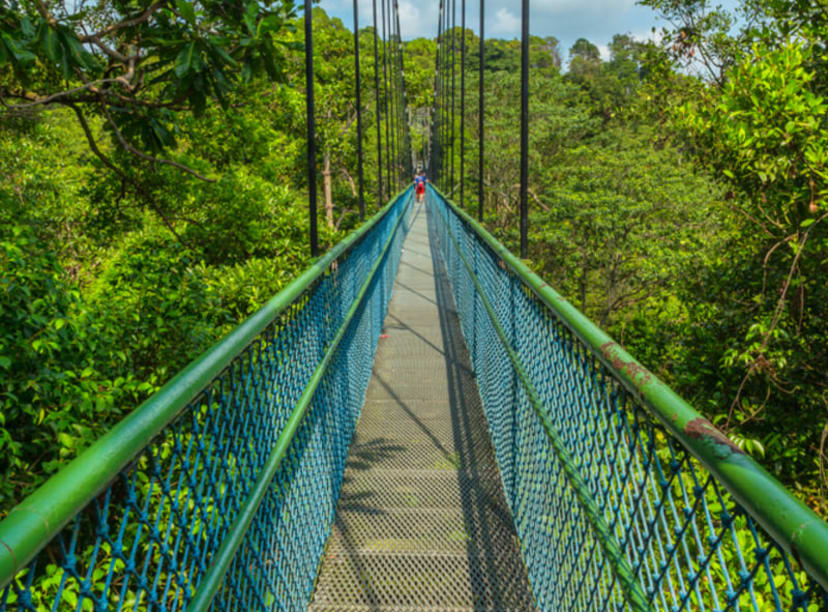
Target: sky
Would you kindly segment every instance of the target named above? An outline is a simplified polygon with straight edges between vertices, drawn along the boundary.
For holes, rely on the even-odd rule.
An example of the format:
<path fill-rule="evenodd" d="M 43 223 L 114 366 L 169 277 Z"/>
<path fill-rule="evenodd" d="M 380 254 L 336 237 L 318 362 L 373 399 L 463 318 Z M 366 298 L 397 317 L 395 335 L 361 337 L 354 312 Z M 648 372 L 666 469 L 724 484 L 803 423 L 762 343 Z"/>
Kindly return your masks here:
<path fill-rule="evenodd" d="M 640 40 L 658 37 L 652 29 L 660 30 L 666 24 L 648 7 L 639 6 L 636 0 L 530 0 L 530 31 L 532 35 L 554 36 L 559 40 L 563 60 L 567 60 L 570 48 L 578 38 L 584 37 L 597 45 L 605 60 L 609 58 L 608 44 L 615 33 L 630 34 Z M 401 33 L 404 40 L 423 36 L 432 38 L 436 37 L 439 6 L 439 0 L 399 0 Z M 485 0 L 485 37 L 512 39 L 520 37 L 521 17 L 521 3 L 517 0 Z M 353 29 L 353 0 L 321 0 L 319 5 L 331 15 L 340 18 L 349 29 Z M 479 33 L 479 0 L 467 0 L 467 27 Z M 372 0 L 359 0 L 360 26 L 368 25 L 372 19 Z M 738 4 L 738 0 L 722 0 L 715 2 L 730 10 Z M 461 0 L 456 0 L 457 25 L 460 26 Z M 380 0 L 376 0 L 379 11 Z"/>
<path fill-rule="evenodd" d="M 652 27 L 661 28 L 665 23 L 659 20 L 651 9 L 637 5 L 635 0 L 530 0 L 530 30 L 533 35 L 554 36 L 559 40 L 563 58 L 567 59 L 569 47 L 581 36 L 597 45 L 604 57 L 608 56 L 608 44 L 615 33 L 628 33 L 641 40 L 652 37 Z M 435 38 L 437 31 L 439 0 L 399 0 L 400 14 L 400 28 L 404 40 L 423 36 Z M 519 37 L 521 24 L 520 13 L 521 3 L 517 0 L 485 0 L 485 37 L 513 39 Z M 341 18 L 349 29 L 353 28 L 353 0 L 321 0 L 320 5 L 331 15 Z M 467 0 L 467 27 L 479 32 L 479 0 Z M 359 0 L 360 26 L 367 25 L 372 19 L 372 0 Z M 457 25 L 460 26 L 461 0 L 456 0 Z M 725 0 L 724 5 L 732 5 L 735 0 Z"/>

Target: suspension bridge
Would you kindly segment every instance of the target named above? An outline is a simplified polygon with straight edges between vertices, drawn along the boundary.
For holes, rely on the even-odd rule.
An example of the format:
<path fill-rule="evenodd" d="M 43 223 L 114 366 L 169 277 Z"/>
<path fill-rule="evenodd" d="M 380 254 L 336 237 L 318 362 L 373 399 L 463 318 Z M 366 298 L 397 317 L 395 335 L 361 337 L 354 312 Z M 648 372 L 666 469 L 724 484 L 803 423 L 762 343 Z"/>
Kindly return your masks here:
<path fill-rule="evenodd" d="M 448 28 L 448 5 L 442 2 L 431 145 L 423 160 L 439 184 L 462 195 L 458 204 L 432 184 L 420 203 L 409 186 L 240 325 L 19 505 L 0 524 L 0 610 L 756 610 L 828 610 L 828 526 L 739 448 L 530 270 L 463 210 L 463 157 L 457 185 L 452 153 L 448 169 L 442 164 L 443 143 L 453 143 L 453 91 L 443 37 Z M 380 196 L 413 170 L 405 114 L 405 92 L 386 98 L 385 151 L 377 122 Z M 397 45 L 387 82 L 402 84 L 397 8 L 381 15 Z M 313 102 L 308 96 L 310 185 L 314 185 Z M 307 54 L 312 82 L 311 19 L 306 12 Z"/>

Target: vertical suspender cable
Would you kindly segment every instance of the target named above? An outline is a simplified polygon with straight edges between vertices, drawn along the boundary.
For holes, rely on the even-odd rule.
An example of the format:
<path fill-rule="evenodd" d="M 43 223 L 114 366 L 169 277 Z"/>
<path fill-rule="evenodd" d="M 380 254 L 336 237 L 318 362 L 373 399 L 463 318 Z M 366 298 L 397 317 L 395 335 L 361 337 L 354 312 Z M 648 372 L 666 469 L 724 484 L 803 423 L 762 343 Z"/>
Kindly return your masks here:
<path fill-rule="evenodd" d="M 384 204 L 383 189 L 382 166 L 383 168 L 381 129 L 381 117 L 379 87 L 379 77 L 377 25 L 377 0 L 373 0 L 373 29 L 374 57 L 374 74 L 375 96 L 376 118 L 377 154 L 378 208 Z"/>
<path fill-rule="evenodd" d="M 460 110 L 460 196 L 459 203 L 464 206 L 464 173 L 465 167 L 464 163 L 465 153 L 465 34 L 466 0 L 461 0 L 461 48 L 460 63 L 461 85 Z"/>
<path fill-rule="evenodd" d="M 528 253 L 528 141 L 529 103 L 529 0 L 522 0 L 522 28 L 521 51 L 521 122 L 520 145 L 521 149 L 520 166 L 520 258 L 526 258 Z"/>
<path fill-rule="evenodd" d="M 401 177 L 400 172 L 400 142 L 399 133 L 400 111 L 399 105 L 400 95 L 400 90 L 398 84 L 399 75 L 397 65 L 397 56 L 395 40 L 395 33 L 393 13 L 393 0 L 389 0 L 389 43 L 390 47 L 391 79 L 390 77 L 392 101 L 394 112 L 392 125 L 394 137 L 394 165 L 393 169 L 397 184 L 399 190 L 400 181 Z"/>
<path fill-rule="evenodd" d="M 450 188 L 450 142 L 449 138 L 450 132 L 449 99 L 450 77 L 450 55 L 451 51 L 450 38 L 450 12 L 451 0 L 445 0 L 444 31 L 443 29 L 444 45 L 443 63 L 444 67 L 443 102 L 443 115 L 444 119 L 443 132 L 443 160 L 442 164 L 444 177 L 443 183 L 445 192 L 449 194 Z"/>
<path fill-rule="evenodd" d="M 449 0 L 445 0 L 444 6 L 443 25 L 443 46 L 442 67 L 441 71 L 443 76 L 442 80 L 441 105 L 442 112 L 441 127 L 441 184 L 446 192 L 448 191 L 448 186 L 443 178 L 445 174 L 447 176 L 445 159 L 446 147 L 448 140 L 448 110 L 447 112 L 449 74 L 448 69 L 448 55 L 449 51 L 448 40 L 448 16 Z"/>
<path fill-rule="evenodd" d="M 450 165 L 450 177 L 451 189 L 450 194 L 453 194 L 455 183 L 454 166 L 455 150 L 455 76 L 456 52 L 455 41 L 456 19 L 456 0 L 452 0 L 451 37 L 451 95 L 450 118 L 451 122 L 450 133 L 451 152 Z"/>
<path fill-rule="evenodd" d="M 442 29 L 442 12 L 443 0 L 441 0 L 440 5 L 438 23 L 438 30 L 436 42 L 437 46 L 437 51 L 435 63 L 435 77 L 434 100 L 432 112 L 432 132 L 431 145 L 432 149 L 430 157 L 429 175 L 431 180 L 439 185 L 439 162 L 440 96 L 442 75 L 441 68 L 441 52 L 442 45 L 441 41 Z"/>
<path fill-rule="evenodd" d="M 391 114 L 392 121 L 391 125 L 393 138 L 393 154 L 392 158 L 394 162 L 392 167 L 396 185 L 398 191 L 400 178 L 399 173 L 400 150 L 399 133 L 399 95 L 397 61 L 394 20 L 393 16 L 394 0 L 388 0 L 389 43 L 390 53 L 389 57 L 390 71 L 390 90 L 393 113 Z"/>
<path fill-rule="evenodd" d="M 484 205 L 483 200 L 484 191 L 483 178 L 484 156 L 484 56 L 485 52 L 484 39 L 484 16 L 485 0 L 480 0 L 480 14 L 479 65 L 478 117 L 478 135 L 479 139 L 478 146 L 478 221 L 483 222 L 483 209 Z"/>
<path fill-rule="evenodd" d="M 394 0 L 394 14 L 397 42 L 397 57 L 399 68 L 399 74 L 398 78 L 400 89 L 399 96 L 400 116 L 400 157 L 401 171 L 404 179 L 406 174 L 411 175 L 409 169 L 411 165 L 410 158 L 410 143 L 407 142 L 407 126 L 408 125 L 406 92 L 405 85 L 404 60 L 399 17 L 399 7 L 398 0 Z"/>
<path fill-rule="evenodd" d="M 398 0 L 394 0 L 394 5 L 395 9 L 394 14 L 396 24 L 397 40 L 397 55 L 399 66 L 399 72 L 400 94 L 399 98 L 400 108 L 400 135 L 401 157 L 401 171 L 405 174 L 411 174 L 411 165 L 410 144 L 408 136 L 408 114 L 405 81 L 403 45 L 401 38 L 401 33 L 399 15 L 399 7 Z"/>
<path fill-rule="evenodd" d="M 386 25 L 386 37 L 385 48 L 388 59 L 389 70 L 388 79 L 389 128 L 390 132 L 389 144 L 391 148 L 389 157 L 390 169 L 390 179 L 395 188 L 391 191 L 398 191 L 399 185 L 397 173 L 398 150 L 397 152 L 398 140 L 396 132 L 397 115 L 396 100 L 396 89 L 395 85 L 393 33 L 391 14 L 392 10 L 392 0 L 387 0 L 386 4 L 387 10 L 385 15 Z"/>
<path fill-rule="evenodd" d="M 358 0 L 353 0 L 354 22 L 354 34 L 356 97 L 357 121 L 358 174 L 359 204 L 359 213 L 360 221 L 364 221 L 365 217 L 364 185 L 363 170 L 362 116 L 361 101 L 361 80 L 360 76 L 359 35 Z"/>
<path fill-rule="evenodd" d="M 381 8 L 382 30 L 381 36 L 383 52 L 383 79 L 384 93 L 383 97 L 385 140 L 386 166 L 386 183 L 392 191 L 391 187 L 393 184 L 391 177 L 391 162 L 389 124 L 389 118 L 390 108 L 389 106 L 387 50 L 386 35 L 387 37 L 386 22 L 386 0 L 381 0 Z"/>
<path fill-rule="evenodd" d="M 443 109 L 444 122 L 443 129 L 443 143 L 442 147 L 443 155 L 442 167 L 445 177 L 443 181 L 447 192 L 449 188 L 448 181 L 450 180 L 449 165 L 447 158 L 449 151 L 449 103 L 450 70 L 449 67 L 450 63 L 449 24 L 449 14 L 450 0 L 446 0 L 445 6 L 444 25 L 444 52 L 443 56 L 444 70 Z"/>
<path fill-rule="evenodd" d="M 435 72 L 435 96 L 434 103 L 435 109 L 432 127 L 433 167 L 431 170 L 431 180 L 436 181 L 441 181 L 440 164 L 441 155 L 442 105 L 442 83 L 443 79 L 442 58 L 443 49 L 442 36 L 442 24 L 444 5 L 444 0 L 440 0 L 440 4 L 438 24 L 437 49 L 437 54 Z"/>
<path fill-rule="evenodd" d="M 306 91 L 307 145 L 308 149 L 307 153 L 309 190 L 309 217 L 310 249 L 312 257 L 316 257 L 319 253 L 317 223 L 316 155 L 315 130 L 315 116 L 313 66 L 312 19 L 312 5 L 311 0 L 305 0 L 304 5 L 305 51 Z"/>

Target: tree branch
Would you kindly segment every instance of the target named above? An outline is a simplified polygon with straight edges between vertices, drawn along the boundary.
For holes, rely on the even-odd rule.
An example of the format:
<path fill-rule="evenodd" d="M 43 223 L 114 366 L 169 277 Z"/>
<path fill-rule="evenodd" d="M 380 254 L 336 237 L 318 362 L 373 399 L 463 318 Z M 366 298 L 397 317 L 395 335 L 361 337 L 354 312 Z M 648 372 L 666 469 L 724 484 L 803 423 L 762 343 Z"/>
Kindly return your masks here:
<path fill-rule="evenodd" d="M 79 40 L 83 43 L 89 43 L 115 32 L 121 29 L 134 26 L 146 21 L 150 18 L 153 13 L 166 4 L 166 0 L 158 0 L 151 5 L 140 15 L 134 18 L 130 19 L 111 25 L 96 33 L 84 37 Z"/>
<path fill-rule="evenodd" d="M 188 173 L 197 178 L 206 182 L 213 183 L 217 180 L 205 176 L 187 166 L 171 160 L 161 158 L 157 158 L 142 152 L 127 142 L 118 128 L 111 116 L 103 100 L 101 106 L 109 124 L 113 130 L 119 142 L 123 148 L 132 154 L 146 161 L 153 163 L 159 163 L 171 166 Z"/>
<path fill-rule="evenodd" d="M 78 87 L 68 90 L 56 93 L 49 96 L 32 100 L 27 93 L 23 93 L 14 97 L 31 100 L 29 103 L 10 106 L 7 108 L 12 111 L 61 101 L 64 98 L 83 91 L 95 91 L 94 88 L 101 85 L 119 82 L 122 77 L 117 78 L 101 79 L 96 81 L 92 81 Z M 73 100 L 69 103 L 76 102 L 80 100 Z"/>
<path fill-rule="evenodd" d="M 155 203 L 152 197 L 140 188 L 133 179 L 130 178 L 107 157 L 101 152 L 95 140 L 90 127 L 85 117 L 80 109 L 75 104 L 67 104 L 75 113 L 84 132 L 91 149 L 102 162 L 107 167 L 117 174 L 125 183 L 129 183 L 140 193 L 144 196 L 145 200 L 161 219 L 165 225 L 182 246 L 189 249 L 191 248 L 177 232 L 169 219 L 165 216 L 163 212 Z"/>

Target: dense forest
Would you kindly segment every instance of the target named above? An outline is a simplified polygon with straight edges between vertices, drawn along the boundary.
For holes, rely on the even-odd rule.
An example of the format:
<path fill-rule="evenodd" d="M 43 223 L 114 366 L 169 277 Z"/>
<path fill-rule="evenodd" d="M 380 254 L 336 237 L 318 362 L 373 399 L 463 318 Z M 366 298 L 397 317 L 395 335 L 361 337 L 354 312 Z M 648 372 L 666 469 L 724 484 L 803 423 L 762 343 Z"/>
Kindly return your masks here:
<path fill-rule="evenodd" d="M 299 15 L 291 2 L 252 2 L 235 14 L 211 2 L 129 0 L 77 4 L 45 1 L 5 3 L 0 14 L 0 519 L 20 499 L 276 292 L 311 261 L 308 248 L 304 43 Z M 531 39 L 530 266 L 823 515 L 828 517 L 828 224 L 826 211 L 828 10 L 805 0 L 746 0 L 735 16 L 714 8 L 705 0 L 643 0 L 670 24 L 652 43 L 616 34 L 604 59 L 595 44 L 583 39 L 566 51 L 551 37 Z M 518 41 L 485 40 L 485 148 L 483 177 L 477 177 L 477 36 L 455 29 L 466 41 L 465 151 L 459 151 L 459 128 L 443 150 L 454 155 L 455 176 L 440 176 L 440 186 L 455 195 L 463 154 L 466 208 L 477 210 L 477 180 L 484 182 L 485 224 L 511 248 L 517 245 L 520 47 Z M 341 21 L 313 10 L 322 243 L 330 247 L 358 224 L 353 34 Z M 414 39 L 402 42 L 412 150 L 427 165 L 434 94 L 435 39 Z M 366 195 L 369 214 L 391 194 L 377 188 L 376 122 L 391 110 L 374 96 L 374 28 L 360 30 Z M 396 159 L 394 190 L 404 184 L 402 156 Z M 379 43 L 380 65 L 391 49 Z"/>

